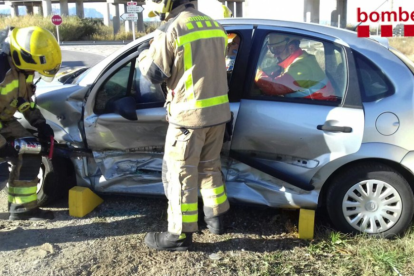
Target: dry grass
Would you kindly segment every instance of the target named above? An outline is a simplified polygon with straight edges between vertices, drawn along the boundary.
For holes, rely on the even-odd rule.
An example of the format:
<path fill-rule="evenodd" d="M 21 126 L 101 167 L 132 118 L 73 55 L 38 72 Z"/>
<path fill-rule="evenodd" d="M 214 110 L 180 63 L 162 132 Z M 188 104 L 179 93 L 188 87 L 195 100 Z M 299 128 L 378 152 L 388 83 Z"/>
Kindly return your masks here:
<path fill-rule="evenodd" d="M 389 42 L 392 47 L 395 48 L 414 61 L 414 37 L 392 37 L 394 38 L 389 38 Z"/>

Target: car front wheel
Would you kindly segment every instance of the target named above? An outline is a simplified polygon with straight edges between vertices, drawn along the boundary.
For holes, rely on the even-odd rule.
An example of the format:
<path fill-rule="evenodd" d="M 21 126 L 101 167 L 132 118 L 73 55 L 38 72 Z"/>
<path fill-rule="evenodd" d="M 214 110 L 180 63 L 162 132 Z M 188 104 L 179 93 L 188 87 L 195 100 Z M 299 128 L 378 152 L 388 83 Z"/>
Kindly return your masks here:
<path fill-rule="evenodd" d="M 386 165 L 379 163 L 366 163 L 357 165 L 343 171 L 335 177 L 329 190 L 327 197 L 327 207 L 330 218 L 334 225 L 341 231 L 348 233 L 364 233 L 386 237 L 391 237 L 403 233 L 409 226 L 413 217 L 414 207 L 414 199 L 413 192 L 405 178 L 398 172 Z"/>
<path fill-rule="evenodd" d="M 38 206 L 44 206 L 56 200 L 68 195 L 69 189 L 76 185 L 76 178 L 72 162 L 68 159 L 60 157 L 55 157 L 51 160 L 43 156 L 42 157 L 42 162 L 41 167 L 39 171 L 38 177 L 37 194 Z"/>

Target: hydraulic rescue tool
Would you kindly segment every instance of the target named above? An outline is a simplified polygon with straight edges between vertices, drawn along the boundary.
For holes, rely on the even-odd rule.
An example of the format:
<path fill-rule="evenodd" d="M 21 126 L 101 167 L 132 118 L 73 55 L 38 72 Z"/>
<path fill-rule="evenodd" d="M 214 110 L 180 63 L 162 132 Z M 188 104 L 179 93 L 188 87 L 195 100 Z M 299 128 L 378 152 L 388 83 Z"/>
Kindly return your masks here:
<path fill-rule="evenodd" d="M 18 138 L 11 142 L 11 144 L 17 152 L 19 154 L 40 154 L 46 156 L 50 159 L 52 159 L 54 152 L 54 138 L 52 135 L 49 142 L 40 142 L 38 139 L 34 137 L 30 137 Z"/>

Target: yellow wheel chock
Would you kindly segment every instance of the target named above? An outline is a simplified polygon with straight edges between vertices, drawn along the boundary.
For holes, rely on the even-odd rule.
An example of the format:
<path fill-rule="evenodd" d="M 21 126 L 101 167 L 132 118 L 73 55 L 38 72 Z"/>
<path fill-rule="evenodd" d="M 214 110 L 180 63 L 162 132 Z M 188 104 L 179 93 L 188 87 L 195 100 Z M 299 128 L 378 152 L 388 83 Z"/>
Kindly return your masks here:
<path fill-rule="evenodd" d="M 313 239 L 314 235 L 314 228 L 315 214 L 315 210 L 301 209 L 300 208 L 299 221 L 299 238 L 302 239 Z"/>
<path fill-rule="evenodd" d="M 89 213 L 93 210 L 104 201 L 89 189 L 85 187 L 76 186 L 69 190 L 69 215 L 75 217 L 83 217 Z"/>

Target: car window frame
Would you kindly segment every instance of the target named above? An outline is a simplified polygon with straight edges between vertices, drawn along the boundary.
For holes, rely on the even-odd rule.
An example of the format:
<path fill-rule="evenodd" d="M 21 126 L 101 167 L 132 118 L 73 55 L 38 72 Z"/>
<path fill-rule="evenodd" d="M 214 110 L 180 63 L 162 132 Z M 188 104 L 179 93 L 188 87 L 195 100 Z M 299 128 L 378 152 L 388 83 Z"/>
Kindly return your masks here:
<path fill-rule="evenodd" d="M 133 75 L 132 73 L 135 68 L 136 58 L 134 58 L 124 63 L 112 73 L 110 75 L 98 88 L 98 90 L 94 98 L 94 101 L 93 112 L 98 115 L 110 114 L 112 112 L 105 112 L 105 110 L 102 111 L 104 112 L 97 112 L 96 109 L 96 102 L 99 95 L 102 87 L 106 85 L 109 80 L 121 70 L 129 63 L 131 64 L 130 68 L 129 69 L 128 78 L 126 88 L 126 93 L 124 97 L 126 97 L 131 96 L 131 92 L 130 90 L 132 83 L 132 79 Z M 105 106 L 107 103 L 106 101 Z"/>
<path fill-rule="evenodd" d="M 243 91 L 241 99 L 258 100 L 248 97 L 251 90 L 251 86 L 253 85 L 258 59 L 260 55 L 261 48 L 267 35 L 271 32 L 282 32 L 305 36 L 311 38 L 316 38 L 319 40 L 325 40 L 343 47 L 346 61 L 346 70 L 348 70 L 348 78 L 345 92 L 341 104 L 323 103 L 322 101 L 318 101 L 318 105 L 324 105 L 362 109 L 363 107 L 357 78 L 355 68 L 355 63 L 353 59 L 352 50 L 348 44 L 339 38 L 330 36 L 327 35 L 306 30 L 286 27 L 265 25 L 261 25 L 256 27 L 255 28 L 252 40 L 251 53 L 249 59 L 245 80 L 243 83 Z M 305 104 L 309 104 L 309 101 L 303 102 L 297 100 L 292 103 Z"/>
<path fill-rule="evenodd" d="M 266 27 L 259 28 L 254 39 L 253 46 L 255 53 L 252 54 L 249 66 L 248 83 L 246 83 L 246 88 L 243 94 L 243 99 L 282 102 L 317 105 L 332 106 L 343 106 L 345 101 L 346 96 L 349 89 L 349 74 L 348 57 L 345 45 L 345 43 L 341 43 L 336 39 L 328 37 L 324 35 L 315 34 L 305 30 L 300 30 L 281 27 L 276 27 L 264 26 Z M 340 102 L 324 101 L 320 100 L 312 101 L 308 99 L 267 96 L 263 95 L 259 98 L 251 95 L 251 91 L 254 85 L 254 77 L 256 72 L 259 59 L 266 38 L 270 33 L 286 33 L 303 37 L 307 39 L 317 41 L 323 43 L 330 43 L 341 48 L 342 52 L 344 56 L 345 68 L 348 69 L 344 92 Z"/>
<path fill-rule="evenodd" d="M 363 78 L 359 75 L 358 71 L 356 71 L 358 75 L 358 83 L 360 87 L 361 93 L 361 98 L 362 102 L 373 102 L 393 95 L 396 93 L 396 89 L 392 82 L 383 71 L 383 70 L 363 54 L 357 51 L 353 51 L 356 53 L 354 54 L 356 69 L 357 67 L 357 63 L 356 58 L 361 57 L 364 62 L 368 64 L 368 66 L 373 67 L 375 72 L 380 71 L 380 72 L 383 77 L 384 78 L 381 78 L 390 89 L 391 87 L 391 91 L 387 91 L 382 93 L 383 94 L 376 94 L 373 96 L 369 96 L 365 94 L 363 89 L 361 89 Z"/>
<path fill-rule="evenodd" d="M 105 113 L 99 114 L 95 113 L 95 103 L 98 92 L 99 87 L 103 85 L 105 82 L 102 78 L 111 71 L 112 71 L 107 78 L 109 79 L 111 77 L 119 70 L 129 62 L 133 59 L 138 59 L 138 54 L 136 50 L 141 43 L 125 52 L 122 52 L 121 56 L 112 62 L 97 78 L 94 83 L 90 88 L 88 93 L 85 96 L 85 108 L 84 106 L 85 117 L 91 116 L 93 114 L 100 116 L 100 115 L 111 114 L 109 113 Z M 165 102 L 153 103 L 136 103 L 136 110 L 152 108 L 163 107 Z M 141 42 L 144 43 L 145 41 Z"/>
<path fill-rule="evenodd" d="M 248 69 L 248 65 L 252 44 L 254 29 L 254 25 L 223 25 L 227 33 L 235 33 L 240 36 L 241 40 L 241 44 L 239 46 L 238 52 L 230 81 L 228 84 L 229 90 L 228 92 L 229 102 L 239 102 L 243 95 L 244 87 L 244 81 L 239 81 L 245 79 Z"/>

